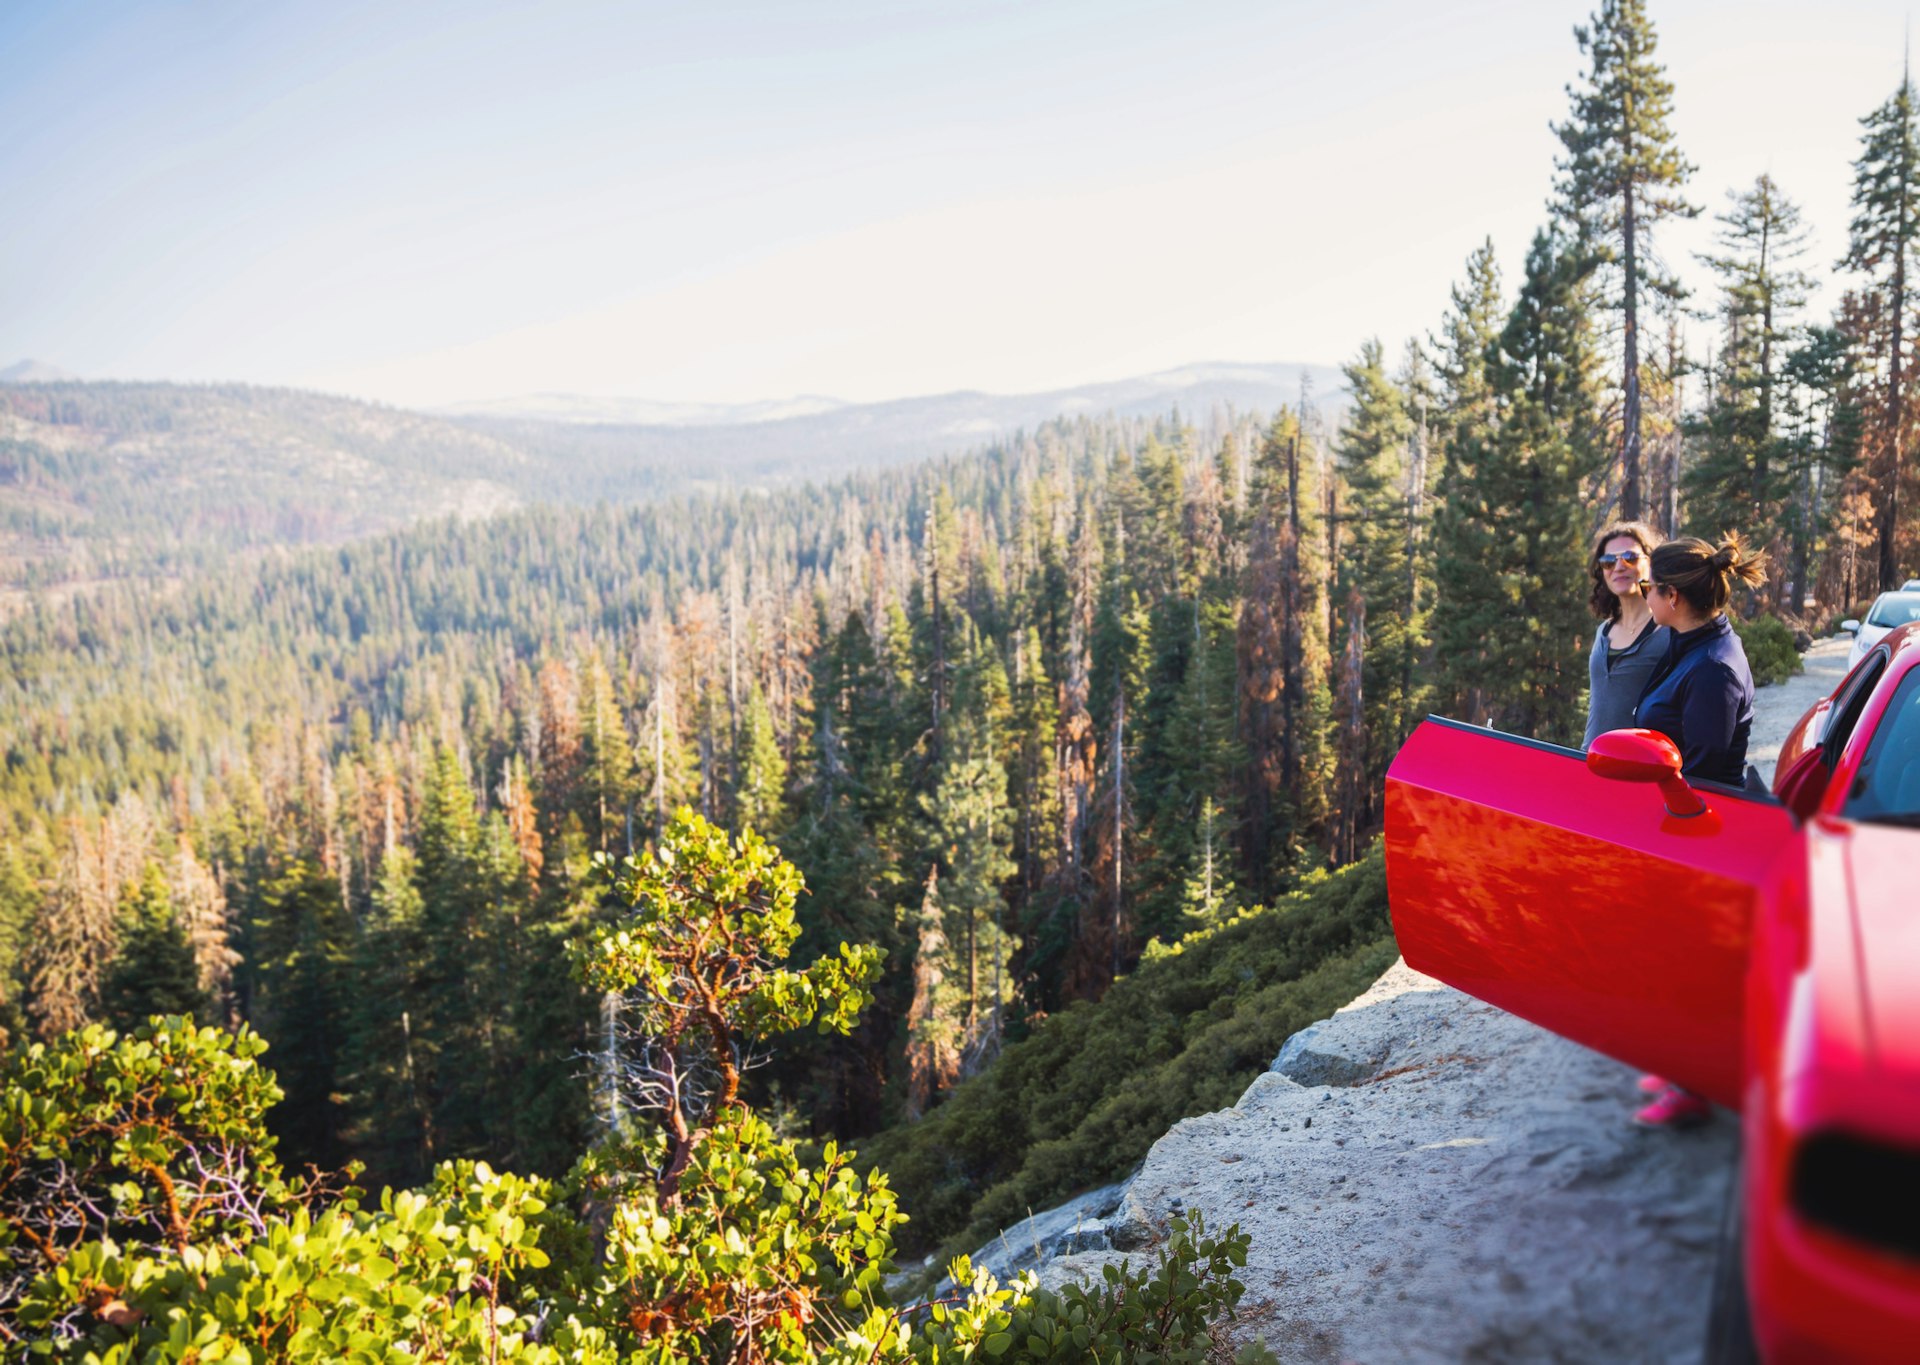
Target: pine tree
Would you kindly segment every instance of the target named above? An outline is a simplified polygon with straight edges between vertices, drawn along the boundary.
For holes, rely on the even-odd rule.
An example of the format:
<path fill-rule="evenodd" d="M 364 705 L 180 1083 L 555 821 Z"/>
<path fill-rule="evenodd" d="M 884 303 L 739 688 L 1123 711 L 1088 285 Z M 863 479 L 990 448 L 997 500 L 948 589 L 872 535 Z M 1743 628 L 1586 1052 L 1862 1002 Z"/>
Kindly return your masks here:
<path fill-rule="evenodd" d="M 196 966 L 196 985 L 206 998 L 210 1017 L 224 1017 L 226 1000 L 230 994 L 233 972 L 240 959 L 229 943 L 232 930 L 226 896 L 219 877 L 199 860 L 186 833 L 178 834 L 175 854 L 167 866 L 166 877 L 174 916 L 186 938 Z"/>
<path fill-rule="evenodd" d="M 737 736 L 737 751 L 732 765 L 737 778 L 733 799 L 736 821 L 742 829 L 751 829 L 769 838 L 777 838 L 784 826 L 783 807 L 787 765 L 775 735 L 772 714 L 757 678 L 750 685 Z"/>
<path fill-rule="evenodd" d="M 105 1022 L 121 1030 L 135 1029 L 153 1015 L 182 1015 L 204 1021 L 211 1003 L 199 984 L 199 971 L 187 935 L 176 917 L 168 887 L 159 866 L 149 863 L 140 881 L 122 905 L 118 952 L 102 980 L 100 1009 Z"/>
<path fill-rule="evenodd" d="M 352 948 L 352 935 L 337 880 L 307 858 L 297 857 L 263 879 L 248 906 L 244 960 L 250 993 L 249 1014 L 254 1025 L 270 1040 L 275 1073 L 285 1097 L 270 1115 L 283 1157 L 292 1168 L 307 1163 L 330 1169 L 342 1162 L 347 1115 L 341 1103 L 348 1001 L 346 969 Z"/>
<path fill-rule="evenodd" d="M 950 1088 L 959 1075 L 962 1035 L 957 1012 L 947 1001 L 952 991 L 946 980 L 951 970 L 951 946 L 945 934 L 944 919 L 938 893 L 938 865 L 930 868 L 918 912 L 912 917 L 915 933 L 911 1003 L 907 1014 L 905 1118 L 911 1123 L 924 1115 L 943 1091 Z"/>
<path fill-rule="evenodd" d="M 1816 593 L 1815 569 L 1821 555 L 1830 549 L 1845 486 L 1858 467 L 1864 418 L 1858 358 L 1847 334 L 1838 327 L 1813 327 L 1787 358 L 1783 369 L 1787 398 L 1782 477 L 1790 497 L 1786 520 L 1791 549 L 1787 575 L 1788 603 L 1796 612 Z"/>
<path fill-rule="evenodd" d="M 1300 412 L 1283 410 L 1266 432 L 1249 492 L 1249 545 L 1241 582 L 1236 671 L 1239 706 L 1238 733 L 1246 752 L 1239 806 L 1240 866 L 1250 894 L 1263 899 L 1275 895 L 1318 831 L 1324 813 L 1323 766 L 1327 696 L 1324 626 L 1325 567 L 1317 551 L 1321 530 L 1318 463 Z"/>
<path fill-rule="evenodd" d="M 578 815 L 582 778 L 582 750 L 578 704 L 578 682 L 572 670 L 560 659 L 550 659 L 540 668 L 537 732 L 537 772 L 541 796 L 540 805 L 547 818 L 546 837 L 551 841 L 558 835 L 569 817 Z"/>
<path fill-rule="evenodd" d="M 1652 242 L 1653 229 L 1665 219 L 1693 217 L 1699 210 L 1680 195 L 1694 168 L 1681 156 L 1669 126 L 1674 88 L 1654 56 L 1658 39 L 1643 0 L 1603 0 L 1587 26 L 1575 28 L 1576 41 L 1591 65 L 1580 88 L 1569 87 L 1570 119 L 1555 129 L 1565 148 L 1558 188 L 1567 214 L 1578 225 L 1583 242 L 1613 281 L 1608 295 L 1620 318 L 1622 385 L 1619 452 L 1620 504 L 1623 516 L 1636 520 L 1643 515 L 1641 307 L 1649 296 L 1679 298 L 1679 284 L 1662 268 Z"/>
<path fill-rule="evenodd" d="M 1590 403 L 1584 377 L 1590 369 L 1580 261 L 1549 231 L 1535 236 L 1519 298 L 1503 331 L 1491 376 L 1496 403 L 1493 423 L 1456 431 L 1460 475 L 1450 480 L 1448 516 L 1438 555 L 1439 623 L 1435 641 L 1453 692 L 1478 699 L 1479 710 L 1468 718 L 1532 737 L 1569 743 L 1578 738 L 1584 683 L 1585 607 L 1580 589 L 1585 573 L 1586 516 L 1580 491 L 1585 457 L 1579 443 Z"/>
<path fill-rule="evenodd" d="M 1498 336 L 1505 317 L 1500 273 L 1493 245 L 1490 238 L 1472 252 L 1466 261 L 1464 278 L 1450 289 L 1450 309 L 1432 343 L 1441 395 L 1435 415 L 1434 441 L 1446 454 L 1434 483 L 1443 489 L 1454 459 L 1451 449 L 1454 432 L 1481 430 L 1491 425 L 1496 400 L 1492 373 Z"/>
<path fill-rule="evenodd" d="M 524 758 L 516 754 L 503 759 L 500 766 L 501 781 L 496 794 L 523 865 L 532 881 L 538 883 L 545 863 L 545 852 L 539 829 L 538 813 L 534 803 L 530 779 Z"/>
<path fill-rule="evenodd" d="M 1018 638 L 1012 698 L 1010 800 L 1018 816 L 1014 826 L 1014 855 L 1023 892 L 1030 898 L 1050 869 L 1060 842 L 1060 798 L 1055 768 L 1055 745 L 1060 726 L 1058 695 L 1046 665 L 1045 651 L 1038 628 L 1030 627 Z"/>
<path fill-rule="evenodd" d="M 594 849 L 604 852 L 628 852 L 629 811 L 634 798 L 632 787 L 633 753 L 622 712 L 615 698 L 613 680 L 598 650 L 591 651 L 579 675 L 581 695 L 576 708 L 579 728 L 578 771 L 581 790 L 580 812 Z"/>
<path fill-rule="evenodd" d="M 997 752 L 996 735 L 1006 733 L 1007 691 L 1004 671 L 967 616 L 957 613 L 951 692 L 940 759 L 921 804 L 928 831 L 929 861 L 940 868 L 940 902 L 944 912 L 944 937 L 962 978 L 949 983 L 946 1008 L 959 1011 L 968 1070 L 990 1056 L 1000 1034 L 1002 1009 L 1013 999 L 1015 983 L 1010 964 L 1016 943 L 1009 931 L 1003 887 L 1017 870 L 1008 852 L 1012 842 L 1012 812 L 1007 808 L 1007 775 Z M 935 998 L 936 1014 L 945 1002 Z"/>
<path fill-rule="evenodd" d="M 7 1049 L 24 1034 L 26 1021 L 23 997 L 27 963 L 26 938 L 43 896 L 33 868 L 51 861 L 50 851 L 44 847 L 44 832 L 36 825 L 29 838 L 11 839 L 0 845 L 0 1050 Z"/>
<path fill-rule="evenodd" d="M 797 909 L 803 930 L 794 955 L 801 966 L 843 941 L 874 943 L 886 950 L 892 962 L 910 961 L 912 922 L 904 910 L 896 914 L 899 874 L 868 818 L 872 798 L 863 769 L 868 761 L 890 771 L 884 756 L 869 749 L 871 709 L 883 701 L 884 684 L 864 621 L 857 611 L 849 613 L 840 631 L 819 630 L 824 645 L 812 658 L 813 736 L 795 755 L 794 772 L 801 774 L 794 796 L 792 820 L 782 847 L 804 873 L 808 891 Z M 875 1003 L 849 1039 L 811 1038 L 773 1059 L 774 1079 L 784 1093 L 801 1096 L 818 1129 L 854 1137 L 872 1131 L 889 1113 L 886 1085 L 895 1032 L 910 1009 L 906 984 L 896 972 L 877 986 Z"/>
<path fill-rule="evenodd" d="M 1498 420 L 1499 397 L 1495 385 L 1499 334 L 1504 322 L 1500 276 L 1490 240 L 1468 257 L 1465 279 L 1451 289 L 1452 307 L 1436 340 L 1441 395 L 1437 416 L 1437 438 L 1443 451 L 1433 521 L 1434 580 L 1438 602 L 1432 633 L 1438 676 L 1437 703 L 1446 714 L 1480 723 L 1487 703 L 1483 689 L 1490 675 L 1485 622 L 1462 608 L 1476 596 L 1492 532 L 1481 517 L 1468 514 L 1468 493 L 1477 474 L 1475 456 L 1492 437 Z"/>
<path fill-rule="evenodd" d="M 1899 540 L 1906 451 L 1912 419 L 1910 350 L 1914 301 L 1910 275 L 1920 237 L 1920 124 L 1913 84 L 1905 72 L 1891 98 L 1863 119 L 1862 153 L 1856 163 L 1848 251 L 1838 265 L 1865 275 L 1878 307 L 1883 383 L 1880 408 L 1872 427 L 1870 465 L 1873 484 L 1878 587 L 1884 592 L 1901 582 Z"/>
<path fill-rule="evenodd" d="M 1361 835 L 1367 824 L 1369 783 L 1368 772 L 1369 741 L 1364 678 L 1367 641 L 1367 601 L 1357 584 L 1348 588 L 1343 615 L 1346 637 L 1334 670 L 1334 701 L 1333 718 L 1336 729 L 1336 776 L 1331 820 L 1331 856 L 1336 865 L 1348 864 L 1358 856 Z"/>
<path fill-rule="evenodd" d="M 1112 545 L 1093 623 L 1090 676 L 1092 737 L 1106 754 L 1104 781 L 1097 783 L 1088 821 L 1090 892 L 1067 974 L 1072 992 L 1096 998 L 1120 971 L 1131 950 L 1133 909 L 1128 897 L 1130 861 L 1139 851 L 1129 840 L 1134 826 L 1134 788 L 1128 772 L 1141 738 L 1137 714 L 1147 703 L 1147 680 L 1153 664 L 1153 621 L 1145 576 L 1151 557 L 1140 551 L 1141 527 L 1151 525 L 1146 493 L 1123 464 L 1114 491 L 1115 516 Z"/>
<path fill-rule="evenodd" d="M 116 953 L 121 901 L 147 866 L 154 837 L 153 819 L 144 802 L 130 791 L 117 800 L 108 816 L 94 829 L 78 817 L 67 820 L 55 873 L 28 951 L 29 1008 L 41 1037 L 49 1038 L 98 1018 L 101 975 Z"/>
<path fill-rule="evenodd" d="M 1147 843 L 1153 859 L 1145 874 L 1152 891 L 1140 917 L 1142 930 L 1155 936 L 1180 932 L 1182 913 L 1193 909 L 1192 884 L 1198 879 L 1201 899 L 1217 914 L 1233 898 L 1229 807 L 1246 763 L 1246 751 L 1237 734 L 1239 703 L 1236 686 L 1237 628 L 1235 602 L 1216 585 L 1203 599 L 1180 604 L 1190 618 L 1184 675 L 1179 679 L 1156 764 L 1161 774 Z"/>
<path fill-rule="evenodd" d="M 1712 400 L 1695 429 L 1697 454 L 1686 480 L 1688 519 L 1695 534 L 1712 535 L 1733 526 L 1770 551 L 1776 572 L 1785 568 L 1785 556 L 1779 553 L 1792 491 L 1783 480 L 1779 395 L 1782 367 L 1796 332 L 1794 316 L 1804 305 L 1812 286 L 1810 278 L 1790 264 L 1806 247 L 1798 209 L 1763 173 L 1747 191 L 1730 192 L 1730 209 L 1720 216 L 1722 254 L 1706 258 L 1722 282 L 1724 329 L 1711 390 Z"/>
<path fill-rule="evenodd" d="M 426 1090 L 441 1157 L 484 1155 L 510 1118 L 496 1101 L 502 1053 L 495 1002 L 503 999 L 508 960 L 502 950 L 507 928 L 501 915 L 522 872 L 509 834 L 497 812 L 483 824 L 477 816 L 474 794 L 456 752 L 440 747 L 433 757 L 420 817 L 415 884 L 420 902 L 420 978 L 415 997 L 419 1012 L 412 1028 L 417 1062 L 435 1073 Z"/>
<path fill-rule="evenodd" d="M 1339 468 L 1349 494 L 1343 519 L 1347 546 L 1339 567 L 1342 596 L 1349 602 L 1364 601 L 1363 762 L 1364 779 L 1356 789 L 1361 806 L 1351 814 L 1363 830 L 1377 821 L 1379 784 L 1393 755 L 1417 721 L 1423 692 L 1416 668 L 1425 648 L 1425 619 L 1417 600 L 1409 553 L 1408 518 L 1410 475 L 1408 449 L 1416 431 L 1405 393 L 1385 373 L 1379 341 L 1368 341 L 1345 371 L 1354 395 L 1353 407 L 1337 448 Z"/>
<path fill-rule="evenodd" d="M 387 853 L 380 865 L 369 911 L 362 921 L 353 952 L 353 990 L 347 1023 L 344 1069 L 351 1098 L 353 1148 L 378 1179 L 405 1186 L 423 1180 L 439 1155 L 430 1102 L 437 1085 L 440 1050 L 433 1039 L 415 1036 L 426 1017 L 420 1011 L 420 995 L 427 973 L 422 897 L 416 884 L 417 864 L 412 850 L 402 845 Z"/>

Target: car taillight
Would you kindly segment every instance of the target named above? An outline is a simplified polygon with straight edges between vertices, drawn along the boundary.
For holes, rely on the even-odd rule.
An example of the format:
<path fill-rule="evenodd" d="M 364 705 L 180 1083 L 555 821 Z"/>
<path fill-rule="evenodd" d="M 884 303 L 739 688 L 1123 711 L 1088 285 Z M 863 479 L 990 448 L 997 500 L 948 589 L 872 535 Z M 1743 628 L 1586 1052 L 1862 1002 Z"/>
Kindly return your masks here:
<path fill-rule="evenodd" d="M 1920 1151 L 1889 1146 L 1843 1133 L 1815 1133 L 1801 1144 L 1791 1176 L 1791 1200 L 1796 1212 L 1808 1222 L 1888 1252 L 1920 1260 Z"/>

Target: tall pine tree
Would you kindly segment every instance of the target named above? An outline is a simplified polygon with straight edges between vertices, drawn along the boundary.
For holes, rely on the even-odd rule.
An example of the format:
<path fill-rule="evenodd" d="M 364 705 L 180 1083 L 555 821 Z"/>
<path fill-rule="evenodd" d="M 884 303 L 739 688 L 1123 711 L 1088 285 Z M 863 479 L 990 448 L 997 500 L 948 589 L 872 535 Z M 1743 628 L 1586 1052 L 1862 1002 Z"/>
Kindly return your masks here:
<path fill-rule="evenodd" d="M 1900 85 L 1889 99 L 1863 119 L 1862 151 L 1856 163 L 1848 251 L 1838 265 L 1865 275 L 1876 305 L 1871 314 L 1879 324 L 1875 339 L 1883 381 L 1879 411 L 1871 428 L 1869 466 L 1873 484 L 1878 587 L 1886 591 L 1902 582 L 1900 545 L 1903 489 L 1911 421 L 1913 268 L 1920 237 L 1920 116 L 1911 79 L 1904 71 Z"/>
<path fill-rule="evenodd" d="M 1581 498 L 1582 477 L 1593 456 L 1582 444 L 1592 406 L 1591 357 L 1579 258 L 1552 232 L 1541 231 L 1532 243 L 1519 296 L 1502 333 L 1490 373 L 1495 406 L 1493 421 L 1457 430 L 1459 475 L 1448 484 L 1449 509 L 1439 547 L 1437 646 L 1453 692 L 1476 699 L 1475 722 L 1483 719 L 1504 730 L 1563 743 L 1578 742 L 1584 685 L 1586 515 Z"/>
<path fill-rule="evenodd" d="M 1620 318 L 1621 371 L 1620 504 L 1624 516 L 1635 520 L 1643 515 L 1641 324 L 1648 296 L 1680 297 L 1679 283 L 1661 267 L 1653 242 L 1653 228 L 1668 218 L 1693 216 L 1699 211 L 1679 193 L 1694 169 L 1680 153 L 1668 123 L 1672 110 L 1673 87 L 1655 56 L 1657 36 L 1643 0 L 1603 0 L 1587 26 L 1575 28 L 1576 41 L 1591 64 L 1580 86 L 1568 88 L 1572 106 L 1568 121 L 1556 129 L 1565 150 L 1558 189 L 1567 214 L 1578 226 L 1583 243 L 1610 277 L 1609 299 Z"/>

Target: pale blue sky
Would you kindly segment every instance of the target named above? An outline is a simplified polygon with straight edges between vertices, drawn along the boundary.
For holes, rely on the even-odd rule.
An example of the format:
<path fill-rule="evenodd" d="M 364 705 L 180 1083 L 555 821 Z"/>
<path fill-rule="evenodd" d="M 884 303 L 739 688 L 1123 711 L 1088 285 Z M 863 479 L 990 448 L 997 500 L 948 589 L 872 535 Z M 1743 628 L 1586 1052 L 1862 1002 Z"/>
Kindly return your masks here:
<path fill-rule="evenodd" d="M 1467 252 L 1491 233 L 1511 278 L 1551 185 L 1554 121 L 1581 63 L 1570 32 L 1591 3 L 1045 3 L 761 5 L 261 3 L 59 4 L 12 0 L 0 13 L 0 364 L 32 355 L 86 375 L 300 384 L 414 405 L 554 390 L 680 400 L 741 400 L 813 392 L 860 400 L 958 388 L 1032 390 L 1205 360 L 1343 361 L 1370 334 L 1398 343 L 1435 323 Z M 1898 81 L 1904 9 L 1890 3 L 1654 2 L 1684 150 L 1700 166 L 1692 196 L 1709 207 L 1766 169 L 1807 209 L 1822 270 L 1842 248 L 1858 119 Z M 1709 240 L 1705 223 L 1667 236 L 1676 265 Z"/>

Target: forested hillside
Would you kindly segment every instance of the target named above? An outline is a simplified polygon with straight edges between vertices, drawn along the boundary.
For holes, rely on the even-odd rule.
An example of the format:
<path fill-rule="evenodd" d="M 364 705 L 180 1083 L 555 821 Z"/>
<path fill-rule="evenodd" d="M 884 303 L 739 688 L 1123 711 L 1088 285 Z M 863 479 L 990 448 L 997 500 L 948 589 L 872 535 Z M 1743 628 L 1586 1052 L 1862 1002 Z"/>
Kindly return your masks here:
<path fill-rule="evenodd" d="M 1179 406 L 1198 417 L 1270 409 L 1318 377 L 1324 388 L 1333 372 L 1316 367 L 1203 365 L 1132 380 L 1016 397 L 961 393 L 852 405 L 765 419 L 717 408 L 711 421 L 641 421 L 611 402 L 599 421 L 547 419 L 498 411 L 433 416 L 279 388 L 83 382 L 24 372 L 0 383 L 0 614 L 19 609 L 28 592 L 88 591 L 104 580 L 136 576 L 170 578 L 293 547 L 342 543 L 449 514 L 471 519 L 538 504 L 640 501 L 669 495 L 816 482 L 975 448 L 1066 414 L 1153 418 Z"/>
<path fill-rule="evenodd" d="M 1151 937 L 1288 883 L 1296 861 L 1322 862 L 1281 788 L 1257 837 L 1232 832 L 1247 767 L 1235 755 L 1243 654 L 1250 679 L 1273 641 L 1236 628 L 1242 509 L 1280 493 L 1275 461 L 1302 448 L 1291 416 L 1261 442 L 1239 430 L 1203 459 L 1186 433 L 1074 423 L 990 454 L 778 500 L 749 496 L 628 510 L 534 511 L 484 523 L 452 522 L 163 594 L 132 587 L 37 610 L 10 628 L 6 749 L 14 924 L 34 923 L 22 1000 L 43 1029 L 114 1009 L 115 985 L 155 952 L 125 917 L 145 868 L 154 934 L 182 937 L 181 979 L 258 1021 L 271 1039 L 315 1155 L 382 1154 L 354 1114 L 404 1119 L 414 1165 L 448 1145 L 524 1156 L 520 1137 L 463 1129 L 455 1113 L 503 1114 L 483 1097 L 449 1095 L 433 1122 L 395 1110 L 379 1085 L 485 1033 L 528 1084 L 566 1094 L 590 1012 L 522 959 L 591 908 L 577 903 L 587 854 L 641 844 L 679 801 L 776 833 L 809 873 L 820 933 L 889 943 L 898 971 L 859 1047 L 817 1060 L 805 1098 L 823 1127 L 871 1125 L 890 1071 L 911 1072 L 903 1104 L 924 1108 L 1031 1010 L 1099 990 Z M 541 1007 L 576 1010 L 571 1027 L 521 1025 L 502 995 L 520 990 Z M 585 1117 L 575 1097 L 572 1128 L 522 1104 L 529 1132 L 572 1141 Z M 1331 769 L 1318 760 L 1300 780 L 1320 810 Z M 451 1092 L 482 1081 L 480 1071 L 448 1071 Z M 315 1059 L 304 1086 L 288 1054 Z M 508 957 L 472 954 L 477 937 Z"/>
<path fill-rule="evenodd" d="M 217 568 L 238 552 L 338 542 L 401 527 L 426 516 L 491 514 L 515 505 L 541 483 L 529 457 L 498 439 L 436 419 L 312 394 L 240 387 L 60 382 L 0 385 L 0 609 L 19 607 L 25 591 L 80 587 L 131 575 L 164 578 Z"/>

